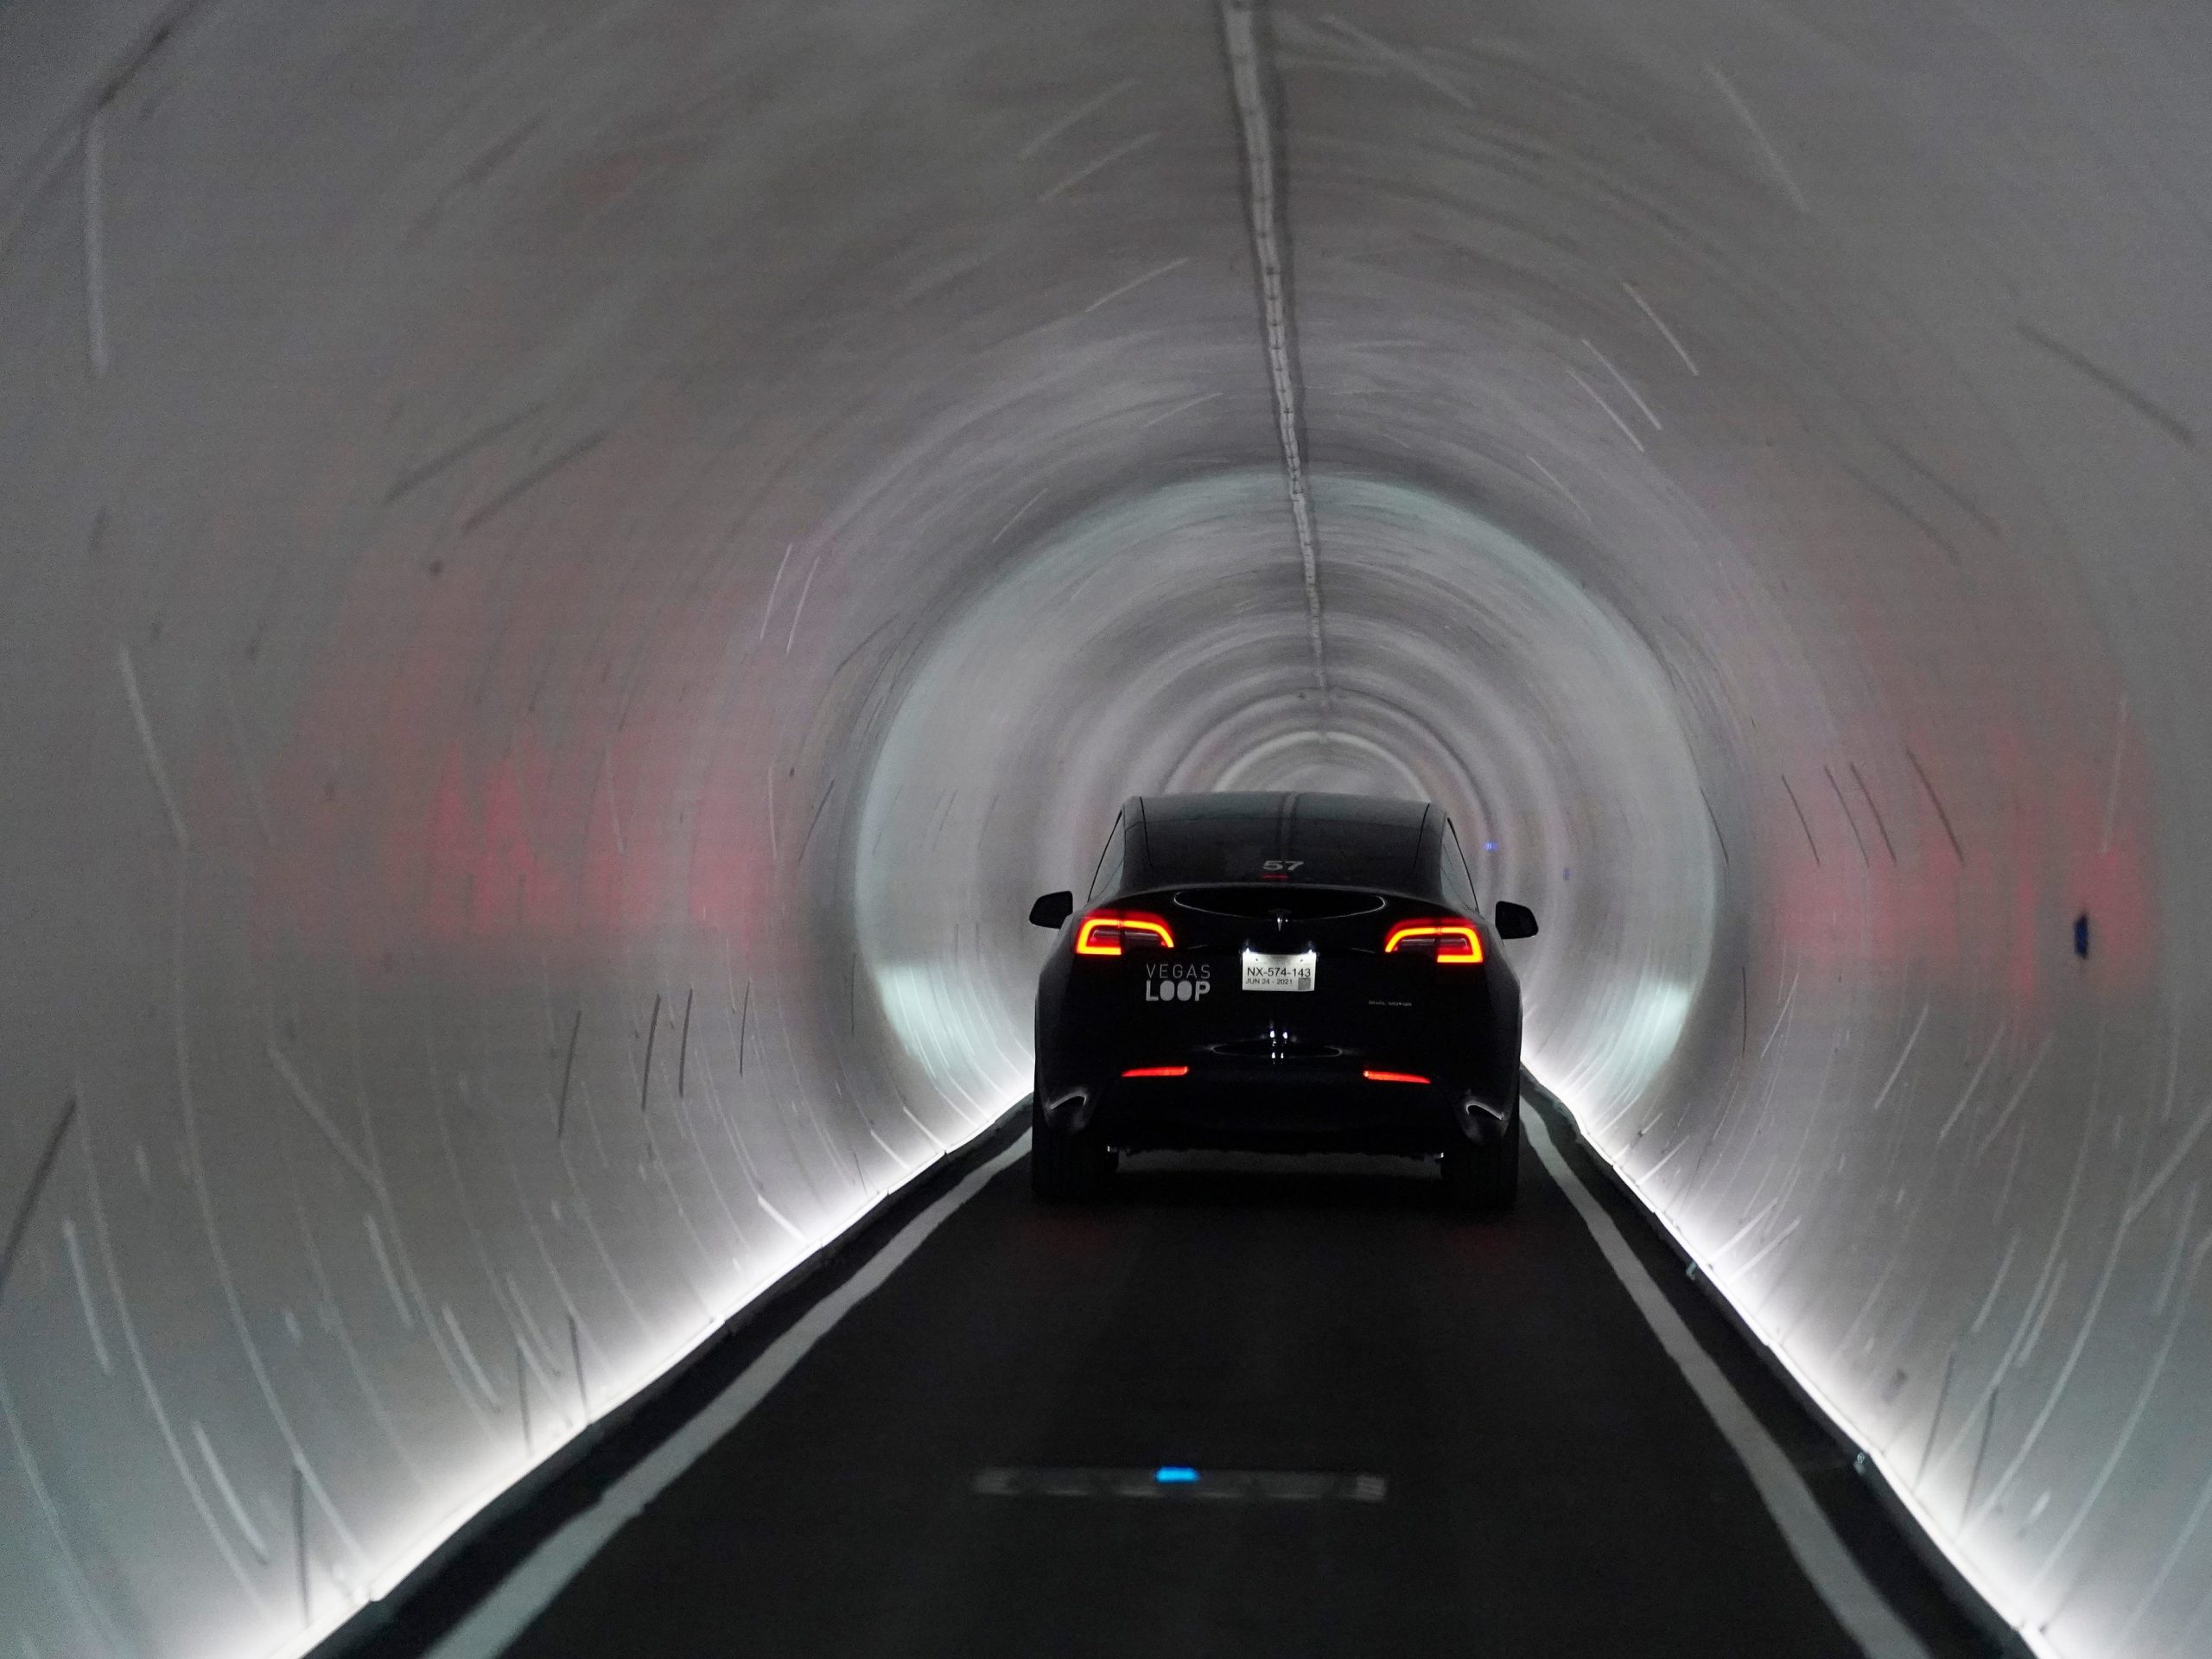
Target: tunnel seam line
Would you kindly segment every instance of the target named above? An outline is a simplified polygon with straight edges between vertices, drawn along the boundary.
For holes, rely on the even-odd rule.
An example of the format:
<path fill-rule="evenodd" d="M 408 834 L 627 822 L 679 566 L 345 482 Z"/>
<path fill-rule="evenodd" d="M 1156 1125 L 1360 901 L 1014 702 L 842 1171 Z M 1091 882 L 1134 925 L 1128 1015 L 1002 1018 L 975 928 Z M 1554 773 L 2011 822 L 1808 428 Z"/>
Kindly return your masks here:
<path fill-rule="evenodd" d="M 1222 18 L 1244 168 L 1249 227 L 1260 288 L 1265 348 L 1294 524 L 1300 552 L 1307 614 L 1307 631 L 1325 733 L 1333 698 L 1325 659 L 1317 550 L 1300 437 L 1295 346 L 1292 340 L 1287 278 L 1287 259 L 1278 227 L 1275 149 L 1260 75 L 1262 48 L 1250 0 L 1223 0 Z"/>

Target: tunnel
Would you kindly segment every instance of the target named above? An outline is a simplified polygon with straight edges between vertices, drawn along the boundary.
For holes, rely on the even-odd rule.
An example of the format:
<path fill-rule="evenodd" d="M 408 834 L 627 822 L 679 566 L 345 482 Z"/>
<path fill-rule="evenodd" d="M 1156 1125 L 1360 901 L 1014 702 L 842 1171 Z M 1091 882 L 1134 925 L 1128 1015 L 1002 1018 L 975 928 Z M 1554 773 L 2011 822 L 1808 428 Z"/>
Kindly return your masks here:
<path fill-rule="evenodd" d="M 985 1338 L 990 1305 L 1078 1308 L 1127 1266 L 1124 1230 L 1201 1225 L 1171 1198 L 1046 1224 L 1011 1193 L 1039 962 L 1029 900 L 1083 881 L 1125 796 L 1214 790 L 1329 791 L 1436 801 L 1466 830 L 1477 888 L 1543 919 L 1516 953 L 1545 1143 L 1665 1281 L 1753 1357 L 1992 1651 L 2150 1657 L 2212 1652 L 2212 1348 L 2204 855 L 2212 839 L 2208 545 L 2212 19 L 2183 3 L 1953 0 L 995 3 L 990 0 L 4 1 L 0 16 L 0 1643 L 32 1659 L 334 1653 L 586 1446 L 876 1218 L 989 1179 L 927 1243 L 853 1314 L 855 1376 L 896 1339 L 924 1372 Z M 1205 1236 L 1271 1229 L 1238 1319 L 1353 1289 L 1344 1260 L 1382 1220 L 1257 1188 Z M 1571 1285 L 1510 1255 L 1536 1202 L 1495 1224 L 1403 1219 L 1402 1283 L 1529 1297 L 1529 1331 L 1581 1329 Z M 822 1433 L 789 1434 L 728 1503 L 753 1517 L 817 1503 L 802 1451 L 886 1427 L 800 1366 Z M 1470 1433 L 1497 1374 L 1434 1374 L 1436 1433 Z M 1598 1520 L 1559 1512 L 1592 1579 L 1546 1593 L 1604 1599 Z M 1567 1401 L 1617 1363 L 1586 1336 L 1547 1392 Z M 1257 1323 L 1222 1350 L 1230 1377 L 1265 1345 Z M 622 1650 L 539 1628 L 537 1652 Z M 1094 1456 L 1072 1433 L 1006 1459 Z"/>

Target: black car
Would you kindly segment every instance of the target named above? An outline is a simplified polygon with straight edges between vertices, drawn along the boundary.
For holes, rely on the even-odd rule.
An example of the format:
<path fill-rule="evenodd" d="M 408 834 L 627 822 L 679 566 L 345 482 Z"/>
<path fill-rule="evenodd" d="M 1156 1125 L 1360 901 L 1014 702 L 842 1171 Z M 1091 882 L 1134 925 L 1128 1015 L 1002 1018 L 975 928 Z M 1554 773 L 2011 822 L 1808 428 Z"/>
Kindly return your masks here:
<path fill-rule="evenodd" d="M 1031 1166 L 1035 1192 L 1047 1200 L 1084 1196 L 1105 1182 L 1122 1152 L 1171 1148 L 1380 1152 L 1440 1159 L 1449 1199 L 1470 1210 L 1504 1210 L 1515 1198 L 1519 1151 L 1520 991 L 1497 941 L 1535 935 L 1536 921 L 1524 906 L 1502 901 L 1485 924 L 1453 824 L 1436 806 L 1419 802 L 1300 791 L 1132 797 L 1116 818 L 1081 908 L 1065 890 L 1037 899 L 1029 919 L 1060 933 L 1039 980 Z"/>

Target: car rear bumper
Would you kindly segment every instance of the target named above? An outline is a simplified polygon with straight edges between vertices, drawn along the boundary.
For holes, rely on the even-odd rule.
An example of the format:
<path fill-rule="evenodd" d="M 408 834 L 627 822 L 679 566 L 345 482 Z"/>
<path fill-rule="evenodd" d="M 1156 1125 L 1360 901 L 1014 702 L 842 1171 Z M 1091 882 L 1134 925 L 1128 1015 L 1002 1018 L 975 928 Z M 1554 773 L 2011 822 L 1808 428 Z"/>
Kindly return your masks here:
<path fill-rule="evenodd" d="M 1466 1086 L 1440 1079 L 1428 1083 L 1370 1082 L 1357 1069 L 1194 1065 L 1186 1075 L 1175 1077 L 1108 1077 L 1061 1090 L 1045 1105 L 1053 1127 L 1122 1150 L 1173 1149 L 1376 1152 L 1421 1155 L 1439 1154 L 1458 1145 L 1490 1143 L 1506 1132 L 1513 1106 L 1482 1099 Z"/>

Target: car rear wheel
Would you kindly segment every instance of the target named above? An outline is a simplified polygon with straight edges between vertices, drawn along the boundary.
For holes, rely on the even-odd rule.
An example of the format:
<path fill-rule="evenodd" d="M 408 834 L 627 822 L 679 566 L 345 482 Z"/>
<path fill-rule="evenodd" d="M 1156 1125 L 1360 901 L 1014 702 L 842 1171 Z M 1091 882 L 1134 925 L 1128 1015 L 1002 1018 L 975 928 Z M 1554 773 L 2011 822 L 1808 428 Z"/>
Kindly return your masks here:
<path fill-rule="evenodd" d="M 1033 1096 L 1030 1166 L 1033 1193 L 1039 1200 L 1050 1203 L 1072 1202 L 1096 1196 L 1110 1179 L 1118 1161 L 1116 1153 L 1052 1128 Z"/>
<path fill-rule="evenodd" d="M 1446 1203 L 1453 1211 L 1473 1214 L 1497 1214 L 1510 1210 L 1516 1201 L 1521 1147 L 1520 1117 L 1517 1104 L 1503 1135 L 1492 1142 L 1459 1145 L 1445 1153 L 1443 1174 Z"/>

